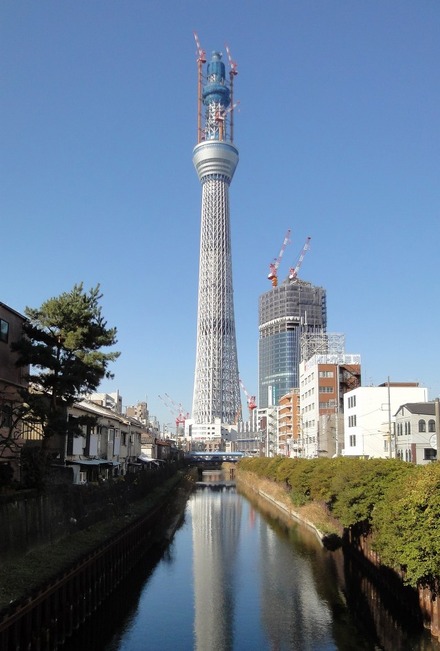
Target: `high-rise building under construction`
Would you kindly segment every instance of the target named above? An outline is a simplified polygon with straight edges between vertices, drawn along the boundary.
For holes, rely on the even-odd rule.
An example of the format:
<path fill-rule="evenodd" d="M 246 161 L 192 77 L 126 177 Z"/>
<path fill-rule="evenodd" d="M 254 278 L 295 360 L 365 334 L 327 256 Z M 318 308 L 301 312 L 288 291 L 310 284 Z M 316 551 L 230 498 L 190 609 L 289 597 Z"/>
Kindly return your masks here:
<path fill-rule="evenodd" d="M 299 366 L 301 359 L 301 336 L 305 333 L 320 333 L 326 331 L 326 290 L 296 277 L 292 279 L 288 278 L 279 285 L 274 286 L 259 297 L 259 388 L 258 405 L 261 410 L 277 405 L 280 398 L 294 388 L 299 388 Z"/>
<path fill-rule="evenodd" d="M 191 434 L 193 441 L 215 439 L 221 437 L 224 425 L 232 425 L 241 413 L 241 406 L 236 341 L 233 295 L 229 202 L 229 186 L 238 163 L 238 151 L 233 142 L 233 80 L 237 72 L 235 64 L 229 56 L 230 70 L 227 78 L 225 65 L 219 52 L 213 52 L 204 76 L 205 53 L 200 47 L 196 38 L 198 49 L 198 138 L 193 153 L 193 160 L 202 188 L 201 226 L 200 245 L 196 357 L 191 425 Z"/>

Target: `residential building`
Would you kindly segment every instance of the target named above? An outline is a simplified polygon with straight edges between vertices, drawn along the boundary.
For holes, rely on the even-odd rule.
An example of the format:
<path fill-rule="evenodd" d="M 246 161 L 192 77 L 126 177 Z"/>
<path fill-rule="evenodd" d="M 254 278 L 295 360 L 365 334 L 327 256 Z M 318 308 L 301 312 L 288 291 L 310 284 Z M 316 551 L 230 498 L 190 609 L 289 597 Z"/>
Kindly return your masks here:
<path fill-rule="evenodd" d="M 300 424 L 301 420 L 300 411 L 300 388 L 294 388 L 288 393 L 281 397 L 279 401 L 279 432 L 278 453 L 285 456 L 292 457 L 296 457 L 300 456 L 300 448 L 299 444 L 300 434 Z"/>
<path fill-rule="evenodd" d="M 0 302 L 0 464 L 4 464 L 17 480 L 19 476 L 19 466 L 18 459 L 21 447 L 23 443 L 21 422 L 17 421 L 17 411 L 22 401 L 19 391 L 27 386 L 27 368 L 16 366 L 17 355 L 11 351 L 11 343 L 18 340 L 22 334 L 22 330 L 26 317 L 4 304 Z"/>
<path fill-rule="evenodd" d="M 299 440 L 300 455 L 309 458 L 321 456 L 330 457 L 337 456 L 341 453 L 344 437 L 344 424 L 343 417 L 344 405 L 343 398 L 346 392 L 361 385 L 361 358 L 359 354 L 345 354 L 345 336 L 339 332 L 318 334 L 304 335 L 302 339 L 300 371 L 300 398 L 301 430 Z"/>
<path fill-rule="evenodd" d="M 135 469 L 142 451 L 142 440 L 152 439 L 148 434 L 145 426 L 134 418 L 124 417 L 107 408 L 88 400 L 81 400 L 68 409 L 68 417 L 70 421 L 88 416 L 89 422 L 80 426 L 83 434 L 79 436 L 69 433 L 65 439 L 65 447 L 64 460 L 66 466 L 74 466 L 73 475 L 74 483 L 84 483 L 88 481 L 96 481 L 113 476 L 123 475 Z"/>
<path fill-rule="evenodd" d="M 147 402 L 139 402 L 135 405 L 126 407 L 125 412 L 126 416 L 137 419 L 137 420 L 145 425 L 149 425 L 149 412 Z"/>
<path fill-rule="evenodd" d="M 292 280 L 288 279 L 259 296 L 259 388 L 258 405 L 261 410 L 278 404 L 280 398 L 288 393 L 294 388 L 299 388 L 299 366 L 301 358 L 301 334 L 306 333 L 325 333 L 327 323 L 326 306 L 326 291 L 296 277 Z"/>
<path fill-rule="evenodd" d="M 378 386 L 360 387 L 348 392 L 344 396 L 344 445 L 342 453 L 345 456 L 394 458 L 396 454 L 394 439 L 394 433 L 395 415 L 403 404 L 427 402 L 428 390 L 422 387 L 416 382 L 387 382 Z"/>
<path fill-rule="evenodd" d="M 258 420 L 262 438 L 261 441 L 262 456 L 272 457 L 277 455 L 279 450 L 279 406 L 272 406 L 265 409 L 258 409 Z"/>
<path fill-rule="evenodd" d="M 88 395 L 87 398 L 90 401 L 107 408 L 110 409 L 116 413 L 122 414 L 122 397 L 119 393 L 119 390 L 111 393 L 102 393 L 96 392 Z"/>
<path fill-rule="evenodd" d="M 424 465 L 437 460 L 437 453 L 440 429 L 439 427 L 440 419 L 439 399 L 434 402 L 406 403 L 399 407 L 395 415 L 394 441 L 396 446 L 396 456 L 405 461 L 420 465 Z"/>

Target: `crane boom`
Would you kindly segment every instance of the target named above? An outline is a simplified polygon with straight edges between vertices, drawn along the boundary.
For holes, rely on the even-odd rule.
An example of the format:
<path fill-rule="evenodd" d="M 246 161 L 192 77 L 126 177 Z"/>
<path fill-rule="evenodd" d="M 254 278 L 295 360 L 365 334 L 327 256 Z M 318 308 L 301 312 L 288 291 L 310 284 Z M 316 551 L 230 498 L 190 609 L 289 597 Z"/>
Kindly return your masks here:
<path fill-rule="evenodd" d="M 203 66 L 206 62 L 206 52 L 201 47 L 197 33 L 193 32 L 196 44 L 197 50 L 198 83 L 197 104 L 197 142 L 200 143 L 202 139 L 202 97 L 203 75 Z"/>
<path fill-rule="evenodd" d="M 278 268 L 280 263 L 285 249 L 287 245 L 290 241 L 290 234 L 292 230 L 288 229 L 282 244 L 278 257 L 274 261 L 274 262 L 269 265 L 270 269 L 268 276 L 268 279 L 272 281 L 272 286 L 277 286 L 278 282 L 277 273 Z"/>
<path fill-rule="evenodd" d="M 257 407 L 256 398 L 256 396 L 251 396 L 247 391 L 241 379 L 239 379 L 239 381 L 241 388 L 242 388 L 247 400 L 248 410 L 249 408 L 250 413 Z"/>
<path fill-rule="evenodd" d="M 230 50 L 227 44 L 225 44 L 227 54 L 230 67 L 229 78 L 230 76 L 230 102 L 232 107 L 234 104 L 234 78 L 238 73 L 237 67 L 237 63 L 233 60 L 231 55 Z M 231 111 L 230 120 L 230 139 L 232 143 L 234 139 L 234 115 Z"/>
<path fill-rule="evenodd" d="M 298 273 L 306 253 L 309 248 L 311 239 L 311 237 L 307 237 L 306 241 L 297 262 L 295 267 L 290 268 L 289 276 L 289 280 L 293 280 L 296 279 Z"/>

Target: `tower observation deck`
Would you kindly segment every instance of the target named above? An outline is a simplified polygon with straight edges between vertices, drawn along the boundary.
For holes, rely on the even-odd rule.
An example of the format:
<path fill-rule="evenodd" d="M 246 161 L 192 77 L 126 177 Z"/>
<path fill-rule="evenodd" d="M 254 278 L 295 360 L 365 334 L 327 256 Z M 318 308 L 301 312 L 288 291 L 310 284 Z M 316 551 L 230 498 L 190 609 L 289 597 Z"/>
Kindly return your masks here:
<path fill-rule="evenodd" d="M 238 151 L 233 142 L 233 79 L 236 72 L 235 64 L 231 65 L 230 80 L 226 79 L 225 65 L 219 52 L 214 52 L 206 67 L 206 76 L 202 75 L 205 62 L 204 51 L 199 50 L 198 141 L 193 151 L 193 161 L 202 188 L 196 357 L 192 413 L 192 440 L 207 440 L 222 437 L 223 425 L 232 425 L 241 413 L 241 404 L 237 355 L 233 297 L 229 197 L 229 187 L 238 163 Z"/>

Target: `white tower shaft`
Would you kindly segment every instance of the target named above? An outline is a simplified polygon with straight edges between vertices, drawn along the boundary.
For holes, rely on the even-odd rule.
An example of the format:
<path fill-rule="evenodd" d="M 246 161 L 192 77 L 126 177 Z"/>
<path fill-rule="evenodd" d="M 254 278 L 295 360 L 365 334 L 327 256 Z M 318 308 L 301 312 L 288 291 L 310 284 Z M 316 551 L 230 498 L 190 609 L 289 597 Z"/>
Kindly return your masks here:
<path fill-rule="evenodd" d="M 218 424 L 233 425 L 241 413 L 241 406 L 233 299 L 232 266 L 229 203 L 229 186 L 238 163 L 238 150 L 227 138 L 227 110 L 230 94 L 225 82 L 224 66 L 218 53 L 214 53 L 212 61 L 208 65 L 208 80 L 203 89 L 203 99 L 206 109 L 204 136 L 194 149 L 193 160 L 202 188 L 201 226 L 199 272 L 196 362 L 192 414 L 194 424 L 193 435 L 197 432 L 197 438 L 203 438 L 204 433 L 210 439 L 212 432 L 219 432 Z"/>

